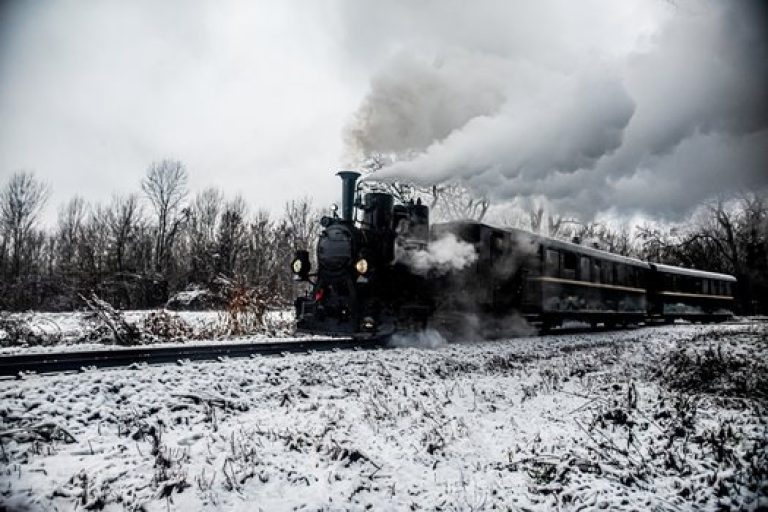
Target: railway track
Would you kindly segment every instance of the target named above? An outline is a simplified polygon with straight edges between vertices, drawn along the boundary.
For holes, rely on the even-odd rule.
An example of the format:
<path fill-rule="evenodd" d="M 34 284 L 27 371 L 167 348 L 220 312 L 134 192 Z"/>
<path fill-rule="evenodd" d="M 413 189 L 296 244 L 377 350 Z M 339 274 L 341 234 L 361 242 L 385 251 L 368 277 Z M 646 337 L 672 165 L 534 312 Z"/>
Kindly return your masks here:
<path fill-rule="evenodd" d="M 155 364 L 172 363 L 182 360 L 211 360 L 223 357 L 241 358 L 257 355 L 275 355 L 285 353 L 306 353 L 312 351 L 323 351 L 359 349 L 372 349 L 386 346 L 386 340 L 356 341 L 344 338 L 279 341 L 267 343 L 215 344 L 204 345 L 152 347 L 152 346 L 52 353 L 43 353 L 8 355 L 0 356 L 0 378 L 15 377 L 26 371 L 40 374 L 71 371 L 92 367 L 102 368 L 124 366 L 139 363 Z M 545 335 L 563 335 L 593 332 L 604 332 L 617 329 L 596 329 L 584 326 L 556 328 Z M 733 321 L 724 322 L 719 325 L 752 325 L 768 323 L 768 319 L 757 318 L 749 323 Z M 634 329 L 641 327 L 634 325 L 620 330 Z M 646 324 L 645 326 L 659 326 L 662 324 Z"/>
<path fill-rule="evenodd" d="M 22 372 L 47 373 L 74 371 L 91 367 L 103 368 L 107 367 L 126 366 L 137 363 L 158 364 L 176 362 L 182 360 L 209 360 L 225 357 L 237 358 L 258 355 L 275 355 L 285 353 L 304 353 L 312 351 L 323 351 L 359 349 L 371 349 L 381 347 L 385 344 L 379 341 L 355 341 L 347 339 L 313 339 L 304 341 L 284 341 L 265 343 L 220 344 L 162 347 L 141 347 L 54 353 L 23 354 L 0 356 L 0 377 L 8 377 L 19 376 Z"/>

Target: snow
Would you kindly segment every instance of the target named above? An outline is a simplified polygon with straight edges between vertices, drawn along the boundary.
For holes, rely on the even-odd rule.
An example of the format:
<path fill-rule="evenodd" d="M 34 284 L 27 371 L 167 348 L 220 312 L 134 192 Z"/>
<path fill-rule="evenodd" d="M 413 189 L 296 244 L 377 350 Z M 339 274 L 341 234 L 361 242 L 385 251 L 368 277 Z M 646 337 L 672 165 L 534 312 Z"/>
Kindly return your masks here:
<path fill-rule="evenodd" d="M 39 312 L 17 313 L 2 313 L 6 318 L 20 322 L 38 339 L 34 343 L 24 340 L 12 340 L 10 335 L 0 326 L 0 354 L 41 353 L 68 351 L 115 349 L 122 348 L 115 345 L 110 334 L 99 330 L 102 326 L 93 317 L 89 312 L 74 311 L 58 313 Z M 151 315 L 161 313 L 173 318 L 178 318 L 185 324 L 189 326 L 192 336 L 181 340 L 156 341 L 153 346 L 193 345 L 214 343 L 260 343 L 271 342 L 277 336 L 288 341 L 298 338 L 289 336 L 287 327 L 293 323 L 294 312 L 286 310 L 268 311 L 265 316 L 266 332 L 251 335 L 231 336 L 227 334 L 228 313 L 220 311 L 126 310 L 121 312 L 127 321 L 140 325 Z"/>
<path fill-rule="evenodd" d="M 113 510 L 393 510 L 407 509 L 480 510 L 492 508 L 530 510 L 601 508 L 612 510 L 715 510 L 719 506 L 768 507 L 766 381 L 766 326 L 747 324 L 721 326 L 676 325 L 611 332 L 530 337 L 504 341 L 406 347 L 376 351 L 349 351 L 105 370 L 0 381 L 3 460 L 0 505 L 13 510 L 70 510 L 78 507 Z M 697 356 L 710 373 L 696 374 Z M 729 371 L 717 373 L 717 360 Z M 692 388 L 697 374 L 702 385 Z"/>

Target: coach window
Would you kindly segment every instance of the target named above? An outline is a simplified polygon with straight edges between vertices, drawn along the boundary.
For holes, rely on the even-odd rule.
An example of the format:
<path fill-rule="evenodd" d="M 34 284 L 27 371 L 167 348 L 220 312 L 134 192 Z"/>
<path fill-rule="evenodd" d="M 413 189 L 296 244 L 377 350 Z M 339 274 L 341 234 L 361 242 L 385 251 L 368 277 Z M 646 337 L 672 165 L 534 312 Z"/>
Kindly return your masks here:
<path fill-rule="evenodd" d="M 546 259 L 545 263 L 546 269 L 546 274 L 549 276 L 557 276 L 559 267 L 559 253 L 555 250 L 547 249 L 545 255 L 546 253 Z"/>
<path fill-rule="evenodd" d="M 601 261 L 597 260 L 596 259 L 593 263 L 592 276 L 592 280 L 597 283 L 601 283 Z"/>
<path fill-rule="evenodd" d="M 580 272 L 579 279 L 583 281 L 590 281 L 590 275 L 591 263 L 589 257 L 582 256 L 580 260 Z"/>
<path fill-rule="evenodd" d="M 605 261 L 602 265 L 602 282 L 608 284 L 613 283 L 613 263 Z"/>
<path fill-rule="evenodd" d="M 626 269 L 625 265 L 621 264 L 615 264 L 615 281 L 614 279 L 615 284 L 622 285 L 622 286 L 626 284 Z"/>
<path fill-rule="evenodd" d="M 576 279 L 576 272 L 578 264 L 578 255 L 568 252 L 563 252 L 563 277 L 569 279 Z"/>

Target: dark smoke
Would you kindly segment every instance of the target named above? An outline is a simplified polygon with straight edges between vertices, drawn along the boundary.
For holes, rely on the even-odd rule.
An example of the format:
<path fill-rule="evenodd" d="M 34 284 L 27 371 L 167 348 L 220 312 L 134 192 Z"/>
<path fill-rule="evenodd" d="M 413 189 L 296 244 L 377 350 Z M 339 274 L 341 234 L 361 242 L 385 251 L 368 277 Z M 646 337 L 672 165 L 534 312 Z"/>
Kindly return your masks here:
<path fill-rule="evenodd" d="M 359 160 L 378 152 L 396 159 L 377 174 L 382 179 L 401 179 L 427 184 L 458 180 L 499 202 L 524 197 L 546 196 L 557 209 L 589 217 L 608 210 L 626 214 L 638 212 L 667 217 L 680 216 L 714 194 L 768 185 L 768 48 L 765 2 L 721 2 L 715 0 L 670 2 L 494 2 L 386 3 L 386 7 L 348 5 L 347 20 L 361 60 L 367 57 L 384 60 L 346 133 L 349 150 Z M 375 27 L 363 31 L 356 26 L 363 13 L 376 18 Z"/>

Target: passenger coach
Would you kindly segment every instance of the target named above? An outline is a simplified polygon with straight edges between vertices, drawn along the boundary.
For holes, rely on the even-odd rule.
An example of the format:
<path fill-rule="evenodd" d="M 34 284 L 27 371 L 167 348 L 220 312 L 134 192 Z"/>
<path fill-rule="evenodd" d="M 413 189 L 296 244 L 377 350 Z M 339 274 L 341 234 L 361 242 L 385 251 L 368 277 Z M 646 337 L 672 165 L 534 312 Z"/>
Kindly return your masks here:
<path fill-rule="evenodd" d="M 648 286 L 649 306 L 649 319 L 661 319 L 667 322 L 679 319 L 708 322 L 722 322 L 734 314 L 734 290 L 736 279 L 730 275 L 702 271 L 698 270 L 651 263 L 652 273 Z"/>
<path fill-rule="evenodd" d="M 487 324 L 510 315 L 521 314 L 526 320 L 547 330 L 569 320 L 586 322 L 594 326 L 601 323 L 608 327 L 646 321 L 672 322 L 676 319 L 706 322 L 723 321 L 733 315 L 733 286 L 737 279 L 728 275 L 651 263 L 611 253 L 585 245 L 561 241 L 510 228 L 499 228 L 475 222 L 452 222 L 433 226 L 432 239 L 439 239 L 449 232 L 474 245 L 479 258 L 473 266 L 443 281 L 438 310 L 478 314 L 489 313 L 482 320 Z M 459 295 L 450 290 L 463 290 Z"/>

